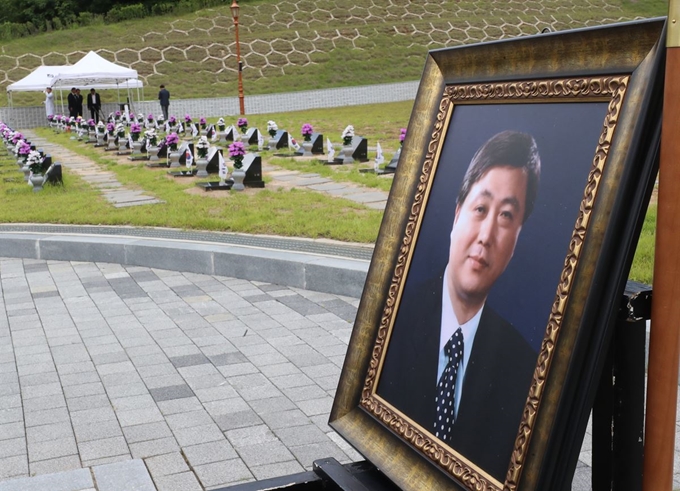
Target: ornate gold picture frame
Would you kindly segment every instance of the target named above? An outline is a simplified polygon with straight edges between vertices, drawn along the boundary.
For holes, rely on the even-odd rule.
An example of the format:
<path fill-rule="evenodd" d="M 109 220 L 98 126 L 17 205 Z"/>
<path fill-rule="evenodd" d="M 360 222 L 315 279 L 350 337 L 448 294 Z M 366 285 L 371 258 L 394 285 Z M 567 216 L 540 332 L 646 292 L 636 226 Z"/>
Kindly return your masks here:
<path fill-rule="evenodd" d="M 664 21 L 652 20 L 430 52 L 426 65 L 362 299 L 329 424 L 403 489 L 556 489 L 555 482 L 573 471 L 604 349 L 631 259 L 635 239 L 653 181 L 660 112 L 657 94 L 662 62 L 658 45 Z M 521 198 L 499 201 L 499 235 L 513 218 L 516 232 L 496 254 L 504 259 L 480 305 L 462 370 L 455 405 L 455 423 L 438 425 L 432 415 L 442 416 L 438 392 L 448 370 L 443 353 L 447 297 L 454 298 L 461 273 L 454 273 L 454 244 L 461 235 L 468 198 L 497 165 L 474 170 L 495 142 L 510 138 L 529 139 L 537 176 L 523 178 Z M 513 172 L 525 177 L 529 170 L 511 168 L 504 160 L 497 182 L 506 183 Z M 475 206 L 470 213 L 493 215 L 494 204 Z M 492 350 L 500 348 L 523 354 L 521 362 Z M 474 264 L 488 267 L 495 259 L 485 256 Z M 508 365 L 481 361 L 486 357 L 508 360 Z M 486 197 L 507 188 L 489 186 Z M 485 328 L 492 311 L 495 325 L 504 327 Z M 510 328 L 519 334 L 507 339 L 503 333 Z M 453 299 L 454 319 L 462 317 Z"/>

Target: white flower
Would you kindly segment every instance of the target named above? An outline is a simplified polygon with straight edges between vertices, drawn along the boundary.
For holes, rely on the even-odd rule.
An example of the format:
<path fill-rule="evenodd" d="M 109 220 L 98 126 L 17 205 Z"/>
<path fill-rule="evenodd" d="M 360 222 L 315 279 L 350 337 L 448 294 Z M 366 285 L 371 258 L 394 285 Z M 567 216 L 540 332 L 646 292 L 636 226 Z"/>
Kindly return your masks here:
<path fill-rule="evenodd" d="M 342 138 L 349 138 L 354 136 L 354 128 L 352 125 L 348 125 L 345 129 L 342 134 Z"/>
<path fill-rule="evenodd" d="M 209 142 L 206 136 L 201 136 L 196 144 L 197 148 L 209 148 Z"/>
<path fill-rule="evenodd" d="M 278 131 L 278 127 L 276 123 L 272 120 L 271 120 L 267 122 L 267 130 L 268 132 L 273 131 Z"/>
<path fill-rule="evenodd" d="M 224 118 L 219 118 L 217 122 L 217 125 L 220 126 L 224 126 L 225 124 L 225 122 Z"/>
<path fill-rule="evenodd" d="M 156 136 L 156 130 L 153 128 L 151 128 L 144 133 L 147 138 L 151 138 Z"/>
<path fill-rule="evenodd" d="M 40 153 L 41 152 L 35 151 L 37 150 L 33 150 L 28 154 L 27 163 L 29 165 L 34 164 L 41 163 L 43 159 Z"/>

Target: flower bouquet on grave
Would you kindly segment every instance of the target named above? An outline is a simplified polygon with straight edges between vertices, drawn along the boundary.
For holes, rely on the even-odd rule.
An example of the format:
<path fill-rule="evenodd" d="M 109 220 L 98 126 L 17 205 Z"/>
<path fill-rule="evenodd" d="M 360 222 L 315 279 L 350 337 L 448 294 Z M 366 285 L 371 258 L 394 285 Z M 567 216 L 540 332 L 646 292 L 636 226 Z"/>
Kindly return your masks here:
<path fill-rule="evenodd" d="M 301 129 L 301 133 L 303 137 L 305 142 L 309 142 L 311 141 L 311 137 L 313 133 L 313 128 L 311 124 L 307 123 L 303 124 L 303 125 Z"/>
<path fill-rule="evenodd" d="M 273 138 L 276 134 L 278 130 L 278 127 L 276 123 L 272 120 L 271 120 L 267 122 L 267 130 L 271 138 L 272 137 Z"/>
<path fill-rule="evenodd" d="M 184 118 L 186 127 L 187 126 L 190 126 L 192 122 L 192 119 L 189 114 L 186 114 Z"/>
<path fill-rule="evenodd" d="M 352 125 L 348 125 L 345 129 L 342 134 L 343 145 L 347 146 L 351 145 L 353 137 L 354 137 L 354 128 Z"/>
<path fill-rule="evenodd" d="M 135 116 L 136 115 L 132 112 L 129 112 L 128 115 L 128 123 L 136 121 Z"/>
<path fill-rule="evenodd" d="M 225 118 L 219 118 L 217 122 L 218 131 L 223 132 L 226 130 L 226 125 L 224 119 Z"/>
<path fill-rule="evenodd" d="M 179 138 L 177 134 L 178 133 L 172 132 L 170 134 L 165 137 L 165 143 L 169 148 L 171 152 L 176 152 L 178 147 L 179 139 Z"/>
<path fill-rule="evenodd" d="M 106 130 L 106 126 L 103 121 L 100 120 L 96 125 L 96 132 L 99 133 L 104 133 Z"/>
<path fill-rule="evenodd" d="M 124 138 L 125 136 L 125 127 L 123 123 L 118 123 L 115 130 L 116 134 L 119 138 Z"/>
<path fill-rule="evenodd" d="M 106 125 L 106 129 L 109 136 L 114 136 L 115 128 L 115 126 L 113 122 L 108 122 Z"/>
<path fill-rule="evenodd" d="M 94 120 L 95 119 L 89 119 L 87 122 L 88 127 L 91 131 L 92 130 L 95 128 L 96 124 Z"/>
<path fill-rule="evenodd" d="M 18 142 L 23 139 L 23 135 L 20 132 L 16 131 L 12 134 L 11 139 L 13 145 L 17 145 Z"/>
<path fill-rule="evenodd" d="M 16 153 L 18 158 L 24 163 L 27 161 L 28 156 L 31 151 L 30 145 L 24 140 L 20 140 L 17 144 L 16 149 Z"/>
<path fill-rule="evenodd" d="M 245 148 L 243 142 L 237 141 L 229 146 L 229 157 L 233 162 L 234 170 L 232 173 L 232 178 L 235 182 L 232 186 L 233 190 L 241 191 L 245 189 L 243 182 L 245 177 L 245 171 L 242 170 L 244 155 L 245 157 Z"/>
<path fill-rule="evenodd" d="M 138 123 L 134 122 L 133 122 L 130 127 L 130 134 L 133 141 L 138 141 L 141 133 L 141 127 Z"/>
<path fill-rule="evenodd" d="M 406 128 L 401 128 L 400 130 L 400 134 L 399 138 L 400 146 L 403 145 L 406 135 Z"/>
<path fill-rule="evenodd" d="M 171 130 L 176 126 L 177 122 L 177 120 L 175 116 L 173 115 L 171 115 L 168 120 L 168 123 Z"/>
<path fill-rule="evenodd" d="M 234 169 L 242 169 L 243 161 L 246 151 L 243 143 L 239 141 L 240 142 L 235 142 L 228 147 L 230 160 L 234 161 Z"/>
<path fill-rule="evenodd" d="M 155 129 L 151 128 L 153 129 L 150 129 L 145 132 L 145 136 L 147 143 L 147 147 L 151 146 L 152 147 L 156 147 L 158 143 L 158 136 Z"/>
<path fill-rule="evenodd" d="M 145 125 L 145 128 L 152 128 L 156 126 L 153 114 L 148 114 Z"/>
<path fill-rule="evenodd" d="M 116 111 L 114 115 L 114 119 L 116 122 L 120 120 L 121 118 L 121 113 L 120 111 Z"/>
<path fill-rule="evenodd" d="M 198 140 L 196 145 L 197 153 L 199 159 L 203 159 L 207 158 L 208 152 L 210 145 L 208 140 L 206 136 L 201 136 Z"/>
<path fill-rule="evenodd" d="M 246 134 L 248 127 L 248 120 L 245 118 L 239 118 L 237 122 L 237 125 L 242 134 Z"/>
<path fill-rule="evenodd" d="M 205 117 L 201 117 L 199 121 L 199 122 L 201 129 L 205 130 L 207 126 L 207 121 Z"/>
<path fill-rule="evenodd" d="M 38 151 L 34 150 L 30 150 L 29 146 L 29 152 L 26 159 L 26 163 L 33 174 L 42 174 L 42 168 L 44 160 L 42 156 Z"/>

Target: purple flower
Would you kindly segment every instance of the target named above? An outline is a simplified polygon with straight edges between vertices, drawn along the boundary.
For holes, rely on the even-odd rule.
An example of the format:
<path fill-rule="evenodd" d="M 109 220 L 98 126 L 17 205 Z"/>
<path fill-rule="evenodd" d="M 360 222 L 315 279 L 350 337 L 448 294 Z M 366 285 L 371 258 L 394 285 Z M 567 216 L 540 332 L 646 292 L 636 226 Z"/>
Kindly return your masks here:
<path fill-rule="evenodd" d="M 121 112 L 120 111 L 117 111 L 116 110 L 115 115 L 117 118 L 121 116 Z"/>
<path fill-rule="evenodd" d="M 237 141 L 230 145 L 229 146 L 229 152 L 230 158 L 233 157 L 242 157 L 246 154 L 245 149 L 243 142 Z"/>
<path fill-rule="evenodd" d="M 248 125 L 248 120 L 245 118 L 239 118 L 237 122 L 237 126 L 240 127 L 247 127 Z"/>
<path fill-rule="evenodd" d="M 201 117 L 199 121 L 201 125 L 206 125 L 207 123 L 207 121 L 205 117 Z"/>
<path fill-rule="evenodd" d="M 141 126 L 137 123 L 132 123 L 130 127 L 130 132 L 133 133 L 140 133 L 141 131 Z"/>
<path fill-rule="evenodd" d="M 404 139 L 405 141 L 406 133 L 406 128 L 401 128 L 400 131 L 399 141 L 403 143 Z"/>
<path fill-rule="evenodd" d="M 191 123 L 192 121 L 192 120 L 189 114 L 186 114 L 184 118 L 186 123 Z"/>
<path fill-rule="evenodd" d="M 19 155 L 26 156 L 31 152 L 31 148 L 29 144 L 28 144 L 24 141 L 22 141 L 19 148 L 18 153 Z"/>
<path fill-rule="evenodd" d="M 307 123 L 304 123 L 302 127 L 301 132 L 303 136 L 311 136 L 313 132 L 313 128 L 311 124 Z"/>
<path fill-rule="evenodd" d="M 54 115 L 48 115 L 47 118 L 50 122 L 54 120 Z"/>
<path fill-rule="evenodd" d="M 153 114 L 149 114 L 147 117 L 148 121 L 153 121 L 154 119 L 154 118 Z"/>
<path fill-rule="evenodd" d="M 132 119 L 136 118 L 135 117 L 134 113 L 132 112 L 129 113 L 129 118 Z"/>
<path fill-rule="evenodd" d="M 177 145 L 179 142 L 179 138 L 177 134 L 173 132 L 171 133 L 165 137 L 165 142 L 171 149 L 175 149 Z"/>
<path fill-rule="evenodd" d="M 95 121 L 93 119 L 89 119 L 87 122 L 88 126 L 93 127 L 95 126 Z"/>
<path fill-rule="evenodd" d="M 168 121 L 170 125 L 175 125 L 176 121 L 176 117 L 173 115 L 171 115 Z"/>
<path fill-rule="evenodd" d="M 106 128 L 109 134 L 113 134 L 115 127 L 115 126 L 112 122 L 108 122 L 110 123 L 107 123 Z"/>

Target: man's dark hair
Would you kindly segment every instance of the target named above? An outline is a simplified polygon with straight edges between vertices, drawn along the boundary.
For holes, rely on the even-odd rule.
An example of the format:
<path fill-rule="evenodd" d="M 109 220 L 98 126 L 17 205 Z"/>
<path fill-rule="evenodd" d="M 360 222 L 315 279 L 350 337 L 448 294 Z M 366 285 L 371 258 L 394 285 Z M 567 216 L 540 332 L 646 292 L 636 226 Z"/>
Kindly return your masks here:
<path fill-rule="evenodd" d="M 473 185 L 478 181 L 491 169 L 497 167 L 509 167 L 523 169 L 527 176 L 527 185 L 525 207 L 523 222 L 529 217 L 533 210 L 538 190 L 540 175 L 540 158 L 535 140 L 530 134 L 507 130 L 495 135 L 485 142 L 477 151 L 472 159 L 464 177 L 463 182 L 457 198 L 457 205 L 461 206 L 467 197 Z"/>
<path fill-rule="evenodd" d="M 162 89 L 166 87 L 164 85 L 160 85 L 161 90 Z"/>
<path fill-rule="evenodd" d="M 93 87 L 90 91 L 91 93 L 95 92 L 95 90 Z"/>

